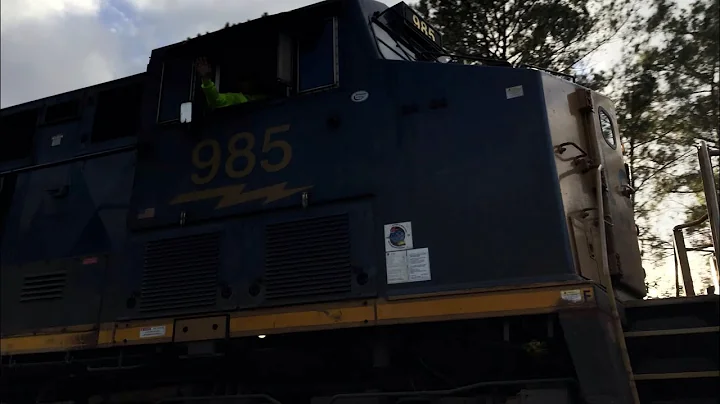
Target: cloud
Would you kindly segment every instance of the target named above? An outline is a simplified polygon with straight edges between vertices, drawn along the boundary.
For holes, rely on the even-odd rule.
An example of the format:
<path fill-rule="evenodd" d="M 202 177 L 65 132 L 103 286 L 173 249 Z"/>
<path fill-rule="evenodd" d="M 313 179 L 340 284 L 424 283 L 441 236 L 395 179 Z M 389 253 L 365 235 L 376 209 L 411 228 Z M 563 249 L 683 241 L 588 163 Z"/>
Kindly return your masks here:
<path fill-rule="evenodd" d="M 96 14 L 100 7 L 100 0 L 4 0 L 0 6 L 0 21 L 3 23 L 1 27 L 3 31 L 13 27 L 14 23 L 30 20 L 46 20 L 55 17 L 69 14 L 82 15 Z"/>
<path fill-rule="evenodd" d="M 1 4 L 2 32 L 0 39 L 0 103 L 3 107 L 113 79 L 120 71 L 117 58 L 119 46 L 116 38 L 100 24 L 96 17 L 100 7 L 99 0 L 3 0 Z"/>

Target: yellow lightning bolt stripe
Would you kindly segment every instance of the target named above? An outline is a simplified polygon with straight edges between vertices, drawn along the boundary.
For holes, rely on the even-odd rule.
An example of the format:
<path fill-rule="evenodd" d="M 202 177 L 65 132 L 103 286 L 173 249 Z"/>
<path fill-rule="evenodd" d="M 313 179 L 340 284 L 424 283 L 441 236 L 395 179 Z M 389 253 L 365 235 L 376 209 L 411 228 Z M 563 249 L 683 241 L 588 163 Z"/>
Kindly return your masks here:
<path fill-rule="evenodd" d="M 287 182 L 277 184 L 244 193 L 246 187 L 244 184 L 228 186 L 205 190 L 190 192 L 176 196 L 170 203 L 172 205 L 198 201 L 217 198 L 221 198 L 215 208 L 215 210 L 265 198 L 264 205 L 290 196 L 309 189 L 313 186 L 308 186 L 296 188 L 286 189 Z"/>

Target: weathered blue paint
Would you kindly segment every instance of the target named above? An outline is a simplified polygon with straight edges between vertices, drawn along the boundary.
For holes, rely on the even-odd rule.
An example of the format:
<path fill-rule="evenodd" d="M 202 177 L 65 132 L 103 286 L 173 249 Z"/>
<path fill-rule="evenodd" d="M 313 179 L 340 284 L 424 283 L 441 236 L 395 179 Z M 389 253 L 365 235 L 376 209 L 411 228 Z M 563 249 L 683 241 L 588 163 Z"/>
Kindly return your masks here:
<path fill-rule="evenodd" d="M 439 291 L 576 279 L 554 162 L 540 75 L 537 71 L 508 68 L 382 60 L 378 53 L 368 23 L 370 15 L 381 8 L 381 3 L 347 0 L 323 3 L 302 13 L 334 11 L 338 19 L 338 87 L 262 104 L 223 108 L 205 116 L 201 123 L 156 125 L 162 60 L 183 50 L 181 45 L 154 50 L 144 81 L 141 128 L 130 137 L 92 144 L 82 140 L 92 128 L 94 106 L 86 101 L 81 119 L 36 131 L 35 164 L 60 161 L 88 153 L 138 142 L 138 151 L 121 153 L 19 174 L 2 239 L 3 310 L 13 310 L 9 331 L 206 311 L 228 311 L 262 306 Z M 386 284 L 383 224 L 411 220 L 415 247 L 430 249 L 432 280 L 392 285 Z M 311 284 L 336 272 L 304 276 L 299 263 L 296 273 L 282 272 L 282 281 L 271 281 L 270 268 L 286 254 L 324 254 L 328 266 L 347 243 L 347 256 L 339 265 L 348 270 L 347 280 L 331 278 L 341 286 L 332 292 L 281 297 L 291 277 L 298 276 L 297 285 Z M 27 271 L 50 271 L 37 262 L 51 263 L 58 271 L 67 258 L 76 263 L 93 256 L 108 257 L 92 268 L 79 265 L 77 281 L 69 283 L 62 300 L 18 304 L 18 293 L 4 293 L 10 289 L 21 290 Z M 208 303 L 195 306 L 177 298 L 181 307 L 175 308 L 166 299 L 159 309 L 149 310 L 150 294 L 161 295 L 164 287 L 153 283 L 148 263 L 180 273 L 206 264 L 213 267 L 190 275 L 186 289 L 194 289 L 195 276 L 212 273 L 199 281 L 209 291 L 191 298 Z M 244 178 L 230 178 L 225 171 L 229 139 L 242 131 L 254 134 L 256 162 L 252 172 Z M 193 147 L 205 140 L 216 140 L 222 155 L 216 177 L 205 185 L 191 182 Z M 270 173 L 261 167 L 262 159 L 276 165 L 283 158 L 278 148 L 263 154 L 263 137 L 266 129 L 289 124 L 289 130 L 273 135 L 272 140 L 285 140 L 292 146 L 292 159 L 284 169 Z M 51 306 L 70 310 L 89 294 L 96 300 L 76 317 L 37 317 L 31 322 L 16 313 L 37 313 Z M 179 240 L 170 251 L 163 240 L 201 235 L 218 232 L 217 246 Z M 276 225 L 314 219 L 279 235 L 268 236 Z M 65 150 L 47 146 L 48 138 L 62 130 Z M 307 238 L 289 238 L 282 247 L 270 246 L 273 238 L 295 233 Z M 507 99 L 506 88 L 522 86 L 524 96 Z M 100 87 L 69 94 L 89 100 Z M 364 90 L 370 95 L 364 102 L 354 102 L 351 95 Z M 240 194 L 265 189 L 242 203 Z M 206 191 L 225 187 L 225 193 L 209 197 Z M 17 168 L 18 162 L 6 162 L 0 169 Z M 203 261 L 204 255 L 216 247 L 218 254 Z M 294 14 L 287 13 L 276 18 L 291 20 Z M 348 233 L 339 231 L 347 219 Z M 242 157 L 234 168 L 242 170 Z M 50 101 L 36 101 L 41 108 Z M 330 286 L 318 283 L 314 290 Z"/>

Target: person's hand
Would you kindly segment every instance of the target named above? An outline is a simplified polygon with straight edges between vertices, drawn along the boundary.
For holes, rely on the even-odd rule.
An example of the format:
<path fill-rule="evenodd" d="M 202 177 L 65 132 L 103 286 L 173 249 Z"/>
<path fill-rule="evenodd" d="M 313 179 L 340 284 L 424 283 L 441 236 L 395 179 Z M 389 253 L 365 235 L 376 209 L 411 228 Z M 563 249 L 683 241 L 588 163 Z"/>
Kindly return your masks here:
<path fill-rule="evenodd" d="M 203 78 L 208 78 L 212 70 L 210 65 L 207 61 L 205 57 L 200 57 L 195 60 L 195 67 L 198 74 Z"/>

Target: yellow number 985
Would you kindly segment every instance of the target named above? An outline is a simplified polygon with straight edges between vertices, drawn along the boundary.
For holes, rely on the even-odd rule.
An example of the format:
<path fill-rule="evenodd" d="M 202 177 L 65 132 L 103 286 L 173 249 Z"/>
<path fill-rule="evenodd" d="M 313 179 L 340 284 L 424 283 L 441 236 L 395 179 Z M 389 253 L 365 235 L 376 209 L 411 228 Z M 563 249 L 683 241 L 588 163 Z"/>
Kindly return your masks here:
<path fill-rule="evenodd" d="M 256 143 L 254 135 L 249 132 L 242 132 L 230 137 L 227 147 L 229 155 L 225 161 L 225 172 L 229 178 L 243 178 L 252 172 L 258 159 L 252 150 Z M 209 168 L 209 172 L 204 177 L 194 172 L 191 177 L 193 183 L 200 185 L 210 183 L 217 175 L 221 162 L 220 144 L 215 139 L 205 139 L 197 144 L 192 153 L 192 163 L 198 170 L 205 170 Z M 278 172 L 288 166 L 292 157 L 292 149 L 289 143 L 283 140 L 272 140 L 272 136 L 276 134 L 289 131 L 291 125 L 282 125 L 266 129 L 264 136 L 262 148 L 262 153 L 268 153 L 277 148 L 281 150 L 282 156 L 279 162 L 272 164 L 268 159 L 264 159 L 259 163 L 265 172 Z M 203 160 L 204 150 L 210 148 L 211 153 L 209 158 Z M 241 163 L 245 165 L 240 168 Z"/>
<path fill-rule="evenodd" d="M 207 139 L 200 142 L 194 149 L 192 153 L 192 161 L 194 166 L 199 169 L 203 170 L 209 167 L 210 169 L 206 176 L 201 176 L 194 172 L 191 177 L 193 182 L 199 185 L 209 183 L 216 175 L 220 165 L 221 156 L 220 147 L 217 141 L 213 139 Z M 201 154 L 207 148 L 211 148 L 211 154 L 209 158 L 205 160 L 202 159 Z"/>

